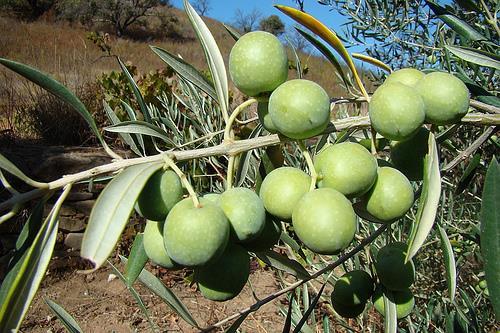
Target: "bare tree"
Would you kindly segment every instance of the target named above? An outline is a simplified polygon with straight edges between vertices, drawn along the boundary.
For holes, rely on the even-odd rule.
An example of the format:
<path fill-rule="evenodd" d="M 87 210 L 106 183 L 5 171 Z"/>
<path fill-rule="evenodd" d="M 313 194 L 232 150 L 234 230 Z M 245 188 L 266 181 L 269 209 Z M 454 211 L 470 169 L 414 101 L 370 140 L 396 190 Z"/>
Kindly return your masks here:
<path fill-rule="evenodd" d="M 259 29 L 265 31 L 269 32 L 277 36 L 281 35 L 285 30 L 285 25 L 277 15 L 270 15 L 270 16 L 261 20 L 260 21 L 259 25 Z"/>
<path fill-rule="evenodd" d="M 254 8 L 250 13 L 246 13 L 239 9 L 235 10 L 234 20 L 234 24 L 236 28 L 246 33 L 252 31 L 256 28 L 260 18 L 262 17 L 262 13 L 258 10 Z"/>
<path fill-rule="evenodd" d="M 192 5 L 195 9 L 200 15 L 205 16 L 212 8 L 209 0 L 195 0 Z"/>

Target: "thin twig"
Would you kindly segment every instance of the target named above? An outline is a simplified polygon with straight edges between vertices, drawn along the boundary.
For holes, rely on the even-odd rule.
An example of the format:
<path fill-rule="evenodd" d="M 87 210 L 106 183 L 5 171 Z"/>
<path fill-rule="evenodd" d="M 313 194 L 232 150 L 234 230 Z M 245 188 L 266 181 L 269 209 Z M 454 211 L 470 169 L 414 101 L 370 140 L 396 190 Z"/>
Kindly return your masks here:
<path fill-rule="evenodd" d="M 332 263 L 307 278 L 299 280 L 285 288 L 273 293 L 250 306 L 208 327 L 203 329 L 202 332 L 209 332 L 216 328 L 221 326 L 241 316 L 258 310 L 261 306 L 294 289 L 311 280 L 315 279 L 323 274 L 332 270 L 352 257 L 375 239 L 386 230 L 388 226 L 387 224 L 382 226 L 362 241 L 350 251 Z"/>
<path fill-rule="evenodd" d="M 442 171 L 445 172 L 453 168 L 457 165 L 475 152 L 494 132 L 498 131 L 499 128 L 495 126 L 491 126 L 484 131 L 482 135 L 477 138 L 472 144 L 455 157 L 455 158 L 442 168 Z"/>
<path fill-rule="evenodd" d="M 495 106 L 491 105 L 475 100 L 471 99 L 470 102 L 470 106 L 478 110 L 483 111 L 494 114 L 500 114 L 500 108 Z"/>
<path fill-rule="evenodd" d="M 48 183 L 44 184 L 45 188 L 39 188 L 13 196 L 10 199 L 0 203 L 0 212 L 9 209 L 18 203 L 23 203 L 42 196 L 48 191 L 59 189 L 70 183 L 75 183 L 89 179 L 104 174 L 109 174 L 130 166 L 146 163 L 163 161 L 165 155 L 175 161 L 182 161 L 213 156 L 230 155 L 236 155 L 240 153 L 254 149 L 267 147 L 288 141 L 290 139 L 274 134 L 255 138 L 222 143 L 215 146 L 191 150 L 169 151 L 159 154 L 151 156 L 119 160 L 87 170 L 73 174 L 67 175 L 61 178 Z M 363 116 L 359 117 L 352 117 L 332 122 L 323 133 L 331 133 L 354 128 L 366 128 L 370 126 L 370 121 L 368 116 Z M 475 113 L 468 114 L 460 121 L 464 124 L 477 125 L 500 125 L 500 115 Z"/>
<path fill-rule="evenodd" d="M 172 169 L 178 176 L 180 178 L 181 182 L 188 192 L 192 200 L 195 207 L 200 207 L 200 204 L 197 196 L 196 193 L 193 188 L 186 176 L 177 166 L 167 155 L 163 155 L 163 159 L 164 159 L 166 165 Z"/>

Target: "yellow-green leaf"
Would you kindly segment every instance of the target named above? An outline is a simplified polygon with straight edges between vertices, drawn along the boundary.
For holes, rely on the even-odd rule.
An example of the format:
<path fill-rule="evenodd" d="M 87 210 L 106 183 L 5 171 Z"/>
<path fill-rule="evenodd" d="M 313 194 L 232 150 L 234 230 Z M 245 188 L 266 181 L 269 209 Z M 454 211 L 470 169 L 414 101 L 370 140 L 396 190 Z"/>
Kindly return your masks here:
<path fill-rule="evenodd" d="M 392 70 L 388 65 L 381 61 L 367 55 L 356 53 L 352 53 L 352 57 L 353 57 L 364 62 L 366 62 L 382 69 L 391 74 Z"/>

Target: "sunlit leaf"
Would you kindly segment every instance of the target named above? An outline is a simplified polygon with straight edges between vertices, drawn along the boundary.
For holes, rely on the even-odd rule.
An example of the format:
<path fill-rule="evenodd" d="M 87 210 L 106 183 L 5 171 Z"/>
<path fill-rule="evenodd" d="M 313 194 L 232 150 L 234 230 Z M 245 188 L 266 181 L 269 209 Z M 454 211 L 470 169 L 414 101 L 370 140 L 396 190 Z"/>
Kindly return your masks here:
<path fill-rule="evenodd" d="M 422 193 L 420 197 L 418 209 L 408 242 L 408 250 L 406 260 L 410 260 L 417 252 L 423 244 L 434 224 L 441 192 L 441 180 L 439 166 L 439 161 L 436 142 L 433 134 L 429 133 L 429 153 L 426 155 L 424 165 L 424 177 Z"/>
<path fill-rule="evenodd" d="M 500 166 L 496 159 L 497 158 L 493 158 L 488 168 L 484 185 L 482 197 L 481 218 L 481 249 L 485 263 L 485 272 L 487 284 L 493 306 L 497 320 L 500 319 L 500 224 L 500 211 L 498 208 L 500 200 Z"/>
<path fill-rule="evenodd" d="M 53 301 L 47 298 L 43 299 L 52 311 L 58 318 L 63 324 L 68 332 L 73 333 L 81 333 L 83 332 L 76 320 L 61 306 Z"/>
<path fill-rule="evenodd" d="M 92 116 L 81 101 L 76 96 L 76 95 L 59 82 L 49 76 L 49 75 L 31 67 L 8 59 L 0 58 L 0 63 L 41 87 L 54 95 L 68 104 L 83 117 L 103 146 L 107 148 L 107 145 L 102 137 Z"/>
<path fill-rule="evenodd" d="M 215 88 L 218 98 L 218 102 L 220 106 L 224 119 L 228 119 L 229 98 L 229 94 L 226 69 L 222 55 L 217 45 L 215 40 L 204 22 L 191 5 L 188 0 L 183 0 L 184 6 L 189 19 L 202 45 L 207 62 L 214 82 Z"/>
<path fill-rule="evenodd" d="M 224 24 L 223 25 L 226 30 L 231 36 L 236 42 L 241 36 L 241 34 L 235 29 L 228 25 Z"/>
<path fill-rule="evenodd" d="M 336 34 L 322 23 L 310 15 L 291 7 L 280 5 L 275 5 L 275 7 L 299 23 L 306 27 L 324 40 L 338 52 L 345 62 L 346 62 L 352 73 L 360 90 L 365 97 L 368 96 L 354 63 L 351 57 L 342 43 Z"/>
<path fill-rule="evenodd" d="M 386 292 L 390 294 L 390 291 L 385 291 L 383 296 L 384 308 L 384 332 L 387 333 L 396 333 L 397 331 L 397 311 L 396 304 L 390 300 L 394 297 L 388 297 L 386 296 Z"/>
<path fill-rule="evenodd" d="M 393 72 L 390 66 L 379 60 L 364 54 L 352 53 L 352 57 L 368 63 L 375 66 L 380 68 L 385 71 L 389 73 Z"/>
<path fill-rule="evenodd" d="M 137 146 L 129 133 L 118 133 L 123 140 L 131 149 L 134 153 L 140 156 L 142 156 Z M 121 122 L 109 105 L 106 101 L 103 101 L 103 106 L 106 113 L 112 124 L 115 125 L 119 124 Z"/>
<path fill-rule="evenodd" d="M 38 182 L 34 180 L 27 176 L 20 170 L 11 162 L 7 159 L 4 155 L 0 154 L 0 169 L 2 169 L 22 180 L 27 184 L 36 187 L 46 187 L 47 185 L 48 184 Z"/>
<path fill-rule="evenodd" d="M 488 52 L 471 48 L 452 46 L 446 45 L 445 47 L 452 53 L 459 58 L 464 60 L 481 66 L 485 66 L 493 68 L 500 70 L 500 58 L 498 55 Z"/>
<path fill-rule="evenodd" d="M 151 46 L 151 49 L 180 76 L 187 80 L 206 93 L 215 100 L 217 100 L 217 94 L 212 84 L 195 68 L 190 64 L 178 57 L 159 47 Z"/>
<path fill-rule="evenodd" d="M 146 253 L 143 244 L 143 240 L 144 236 L 141 232 L 135 236 L 135 237 L 126 266 L 126 283 L 128 287 L 132 286 L 141 272 L 145 265 L 148 260 L 148 257 Z"/>
<path fill-rule="evenodd" d="M 118 58 L 118 62 L 130 85 L 131 86 L 137 102 L 138 103 L 142 113 L 146 122 L 150 123 L 151 121 L 151 116 L 148 110 L 143 97 L 137 85 L 132 76 L 125 65 L 120 58 Z"/>
<path fill-rule="evenodd" d="M 128 222 L 135 203 L 144 186 L 153 173 L 162 167 L 162 163 L 155 163 L 153 164 L 141 164 L 129 167 L 122 171 L 107 185 L 98 198 L 91 212 L 86 230 L 83 237 L 81 251 L 81 256 L 93 262 L 95 266 L 94 270 L 98 269 L 104 263 L 111 253 L 119 239 L 122 232 Z"/>
<path fill-rule="evenodd" d="M 302 279 L 309 277 L 309 274 L 303 266 L 298 262 L 278 253 L 271 250 L 267 250 L 261 251 L 255 253 L 258 258 L 265 263 L 270 266 L 280 270 L 284 271 L 297 277 Z"/>
<path fill-rule="evenodd" d="M 176 145 L 166 134 L 160 127 L 144 121 L 125 121 L 118 124 L 110 126 L 104 129 L 109 132 L 124 133 L 133 133 L 156 137 L 173 146 Z"/>
<path fill-rule="evenodd" d="M 333 65 L 339 74 L 343 81 L 345 86 L 348 88 L 349 86 L 349 82 L 346 77 L 341 65 L 331 51 L 320 41 L 312 35 L 308 33 L 299 27 L 295 27 L 296 30 L 307 40 L 326 57 L 329 62 Z"/>
<path fill-rule="evenodd" d="M 303 316 L 297 324 L 294 329 L 293 333 L 299 333 L 309 317 L 316 306 L 321 296 L 326 285 L 326 281 L 321 287 L 316 296 L 311 303 L 308 308 L 305 312 Z"/>
<path fill-rule="evenodd" d="M 439 225 L 438 227 L 441 244 L 441 248 L 443 252 L 447 279 L 449 297 L 452 302 L 454 301 L 456 292 L 456 285 L 457 279 L 455 259 L 452 247 L 448 237 L 445 230 Z"/>
<path fill-rule="evenodd" d="M 59 211 L 72 186 L 67 186 L 55 204 L 47 217 L 30 247 L 28 247 L 22 256 L 7 274 L 0 289 L 0 332 L 18 331 L 19 328 L 36 293 L 44 276 L 53 252 L 57 236 Z"/>

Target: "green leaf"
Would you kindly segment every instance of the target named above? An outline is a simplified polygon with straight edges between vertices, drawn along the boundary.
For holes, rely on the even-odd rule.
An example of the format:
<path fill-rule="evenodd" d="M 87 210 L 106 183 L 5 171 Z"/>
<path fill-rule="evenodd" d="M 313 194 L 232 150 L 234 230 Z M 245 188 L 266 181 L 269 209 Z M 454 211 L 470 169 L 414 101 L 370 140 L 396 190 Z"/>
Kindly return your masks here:
<path fill-rule="evenodd" d="M 126 283 L 128 287 L 132 286 L 141 272 L 145 265 L 148 260 L 148 257 L 146 253 L 143 244 L 143 240 L 144 236 L 141 232 L 135 236 L 135 237 L 126 266 Z"/>
<path fill-rule="evenodd" d="M 482 35 L 468 24 L 457 17 L 448 11 L 446 9 L 431 1 L 426 1 L 427 4 L 436 15 L 440 19 L 447 25 L 457 33 L 462 36 L 470 40 L 474 41 L 487 40 L 487 38 Z"/>
<path fill-rule="evenodd" d="M 458 194 L 464 191 L 470 183 L 474 177 L 479 166 L 481 161 L 481 155 L 480 153 L 476 153 L 471 159 L 459 180 L 455 189 L 455 193 Z"/>
<path fill-rule="evenodd" d="M 104 129 L 109 132 L 124 133 L 132 133 L 141 134 L 145 135 L 159 138 L 165 142 L 171 145 L 175 146 L 175 144 L 166 134 L 164 130 L 157 126 L 147 122 L 143 121 L 125 121 L 118 124 L 110 126 Z"/>
<path fill-rule="evenodd" d="M 485 263 L 485 273 L 490 297 L 497 320 L 500 319 L 500 224 L 500 213 L 498 206 L 500 199 L 500 166 L 496 159 L 497 158 L 493 158 L 487 170 L 482 196 L 481 219 L 481 249 Z"/>
<path fill-rule="evenodd" d="M 318 293 L 311 303 L 301 319 L 300 320 L 295 327 L 293 333 L 298 333 L 302 330 L 301 329 L 306 322 L 312 312 L 316 306 L 319 300 L 326 285 L 326 281 L 322 286 L 318 292 Z"/>
<path fill-rule="evenodd" d="M 119 133 L 120 136 L 124 141 L 131 149 L 133 152 L 139 156 L 143 156 L 140 152 L 137 146 L 129 133 Z M 103 101 L 103 106 L 106 113 L 112 124 L 115 125 L 119 124 L 121 122 L 109 105 L 106 101 Z"/>
<path fill-rule="evenodd" d="M 234 321 L 232 325 L 226 330 L 225 329 L 225 333 L 236 333 L 238 329 L 250 313 L 251 312 L 248 312 L 238 317 L 238 319 Z"/>
<path fill-rule="evenodd" d="M 298 262 L 278 253 L 271 250 L 267 250 L 254 253 L 259 259 L 268 265 L 275 268 L 286 272 L 295 276 L 300 279 L 306 278 L 310 276 L 304 267 Z"/>
<path fill-rule="evenodd" d="M 137 102 L 138 103 L 142 113 L 146 122 L 151 123 L 151 117 L 148 110 L 142 95 L 137 85 L 132 76 L 120 58 L 117 58 L 120 66 L 122 70 L 126 76 L 128 81 L 131 86 Z"/>
<path fill-rule="evenodd" d="M 445 47 L 452 53 L 459 58 L 472 63 L 482 66 L 490 67 L 495 69 L 500 70 L 500 57 L 495 54 L 481 50 L 465 47 L 459 47 L 446 45 Z"/>
<path fill-rule="evenodd" d="M 390 298 L 386 296 L 386 293 L 390 293 L 390 291 L 385 291 L 383 296 L 384 306 L 384 332 L 387 333 L 396 333 L 397 331 L 397 311 L 396 304 L 392 302 Z"/>
<path fill-rule="evenodd" d="M 15 176 L 23 181 L 27 184 L 34 187 L 45 187 L 49 186 L 45 183 L 38 182 L 34 180 L 27 176 L 3 155 L 0 152 L 0 169 L 2 169 L 6 171 Z"/>
<path fill-rule="evenodd" d="M 241 39 L 241 34 L 235 29 L 228 25 L 224 24 L 223 25 L 226 30 L 231 36 L 235 41 L 239 40 L 240 37 Z"/>
<path fill-rule="evenodd" d="M 104 263 L 111 253 L 119 239 L 122 232 L 128 222 L 131 213 L 139 195 L 150 177 L 154 173 L 162 167 L 162 163 L 156 163 L 152 164 L 141 164 L 129 167 L 122 171 L 107 185 L 98 198 L 91 212 L 86 230 L 83 237 L 81 251 L 81 256 L 93 262 L 96 270 Z"/>
<path fill-rule="evenodd" d="M 419 204 L 415 220 L 413 224 L 410 236 L 408 242 L 408 249 L 406 261 L 410 260 L 417 252 L 424 243 L 434 224 L 439 202 L 441 191 L 441 179 L 440 175 L 438 154 L 436 142 L 433 133 L 429 133 L 429 147 L 428 154 L 426 155 L 424 163 L 424 176 L 422 193 L 419 200 Z"/>
<path fill-rule="evenodd" d="M 218 102 L 222 112 L 224 119 L 228 120 L 229 95 L 227 77 L 226 71 L 223 58 L 214 38 L 201 18 L 190 4 L 188 0 L 183 0 L 184 6 L 189 19 L 202 45 L 207 62 L 215 85 L 215 89 L 218 97 Z"/>
<path fill-rule="evenodd" d="M 47 298 L 43 299 L 49 307 L 58 318 L 63 324 L 66 328 L 68 332 L 73 333 L 81 333 L 83 332 L 79 325 L 76 321 L 63 307 L 51 300 Z"/>
<path fill-rule="evenodd" d="M 217 100 L 217 94 L 212 84 L 195 68 L 190 64 L 185 61 L 181 58 L 176 56 L 161 48 L 153 46 L 150 48 L 168 65 L 180 76 L 194 85 L 206 93 L 215 100 Z"/>
<path fill-rule="evenodd" d="M 88 111 L 85 106 L 73 93 L 60 83 L 46 74 L 31 67 L 8 59 L 0 58 L 0 63 L 41 87 L 67 103 L 85 119 L 93 132 L 106 149 L 107 145 L 102 137 L 92 116 Z"/>
<path fill-rule="evenodd" d="M 447 279 L 448 287 L 448 291 L 451 302 L 453 302 L 455 298 L 456 290 L 456 285 L 457 277 L 456 270 L 455 259 L 452 247 L 448 237 L 445 230 L 439 224 L 438 226 L 439 234 L 441 242 L 441 248 L 443 252 Z"/>
<path fill-rule="evenodd" d="M 280 240 L 286 244 L 297 253 L 301 257 L 305 260 L 307 260 L 304 252 L 300 246 L 297 241 L 296 241 L 291 237 L 289 236 L 287 232 L 283 231 L 282 232 L 280 236 Z"/>
<path fill-rule="evenodd" d="M 36 237 L 31 245 L 8 273 L 0 289 L 0 298 L 2 301 L 0 307 L 0 332 L 8 332 L 18 330 L 36 293 L 48 267 L 57 237 L 59 211 L 72 186 L 67 186 L 64 191 L 56 202 L 51 211 L 45 220 Z"/>
<path fill-rule="evenodd" d="M 250 164 L 250 159 L 252 155 L 252 150 L 246 151 L 241 154 L 238 166 L 236 173 L 236 187 L 242 186 L 247 176 Z M 247 139 L 251 139 L 257 137 L 261 134 L 263 128 L 261 124 L 258 124 L 252 131 Z"/>
<path fill-rule="evenodd" d="M 126 102 L 122 100 L 120 100 L 122 107 L 124 108 L 128 115 L 130 120 L 135 121 L 137 120 L 136 114 L 135 113 L 131 106 Z M 136 137 L 138 142 L 142 149 L 144 157 L 146 154 L 146 150 L 144 140 L 141 134 L 136 134 L 135 138 Z"/>
<path fill-rule="evenodd" d="M 297 74 L 297 79 L 302 79 L 303 77 L 303 75 L 302 64 L 294 45 L 293 44 L 285 35 L 285 37 L 294 55 L 295 61 L 295 66 Z"/>
<path fill-rule="evenodd" d="M 136 301 L 139 306 L 140 309 L 147 319 L 150 326 L 153 331 L 154 332 L 159 331 L 157 327 L 150 317 L 149 312 L 146 307 L 142 299 L 138 293 L 133 287 L 134 286 L 127 286 L 127 290 L 129 291 Z M 127 285 L 125 276 L 110 262 L 108 260 L 108 263 L 111 267 L 114 272 L 120 279 L 126 286 L 126 283 Z"/>
<path fill-rule="evenodd" d="M 292 318 L 292 314 L 293 310 L 292 307 L 295 295 L 294 291 L 290 292 L 290 299 L 288 300 L 289 304 L 288 305 L 288 309 L 282 333 L 289 333 L 291 329 Z"/>
<path fill-rule="evenodd" d="M 143 269 L 140 274 L 139 277 L 140 282 L 158 296 L 174 311 L 189 324 L 198 329 L 198 325 L 192 316 L 189 311 L 177 296 L 168 288 L 157 277 L 147 270 Z M 121 261 L 126 263 L 128 259 L 120 255 Z"/>

